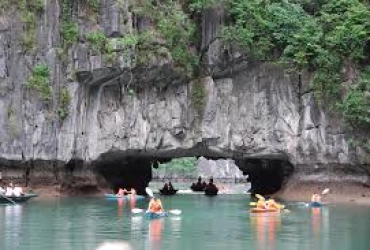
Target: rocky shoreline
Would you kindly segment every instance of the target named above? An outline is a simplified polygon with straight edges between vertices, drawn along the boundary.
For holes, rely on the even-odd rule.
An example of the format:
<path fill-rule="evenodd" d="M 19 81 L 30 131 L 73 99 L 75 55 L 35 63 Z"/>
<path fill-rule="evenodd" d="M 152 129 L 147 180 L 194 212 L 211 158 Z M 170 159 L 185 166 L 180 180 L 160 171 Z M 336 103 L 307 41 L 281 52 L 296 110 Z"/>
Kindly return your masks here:
<path fill-rule="evenodd" d="M 288 201 L 309 201 L 311 196 L 315 192 L 320 194 L 324 189 L 329 188 L 330 191 L 326 195 L 321 195 L 324 202 L 333 203 L 350 203 L 363 204 L 370 205 L 370 186 L 361 182 L 337 181 L 324 182 L 318 181 L 305 181 L 291 180 L 277 193 L 273 196 Z"/>

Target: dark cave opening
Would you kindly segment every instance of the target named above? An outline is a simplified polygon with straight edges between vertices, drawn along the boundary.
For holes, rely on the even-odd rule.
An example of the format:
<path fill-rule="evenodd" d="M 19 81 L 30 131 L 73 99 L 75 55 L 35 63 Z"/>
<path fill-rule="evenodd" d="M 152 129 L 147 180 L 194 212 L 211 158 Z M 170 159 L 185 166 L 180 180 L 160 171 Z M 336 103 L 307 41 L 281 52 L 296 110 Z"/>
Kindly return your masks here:
<path fill-rule="evenodd" d="M 148 185 L 152 178 L 152 167 L 156 165 L 160 161 L 164 161 L 164 159 L 159 159 L 148 157 L 121 157 L 113 155 L 106 155 L 104 160 L 98 161 L 95 165 L 95 169 L 98 173 L 102 175 L 114 193 L 118 193 L 117 192 L 119 188 L 124 188 L 128 190 L 134 188 L 139 195 L 146 195 L 145 189 Z"/>
<path fill-rule="evenodd" d="M 125 188 L 127 189 L 134 188 L 138 194 L 144 195 L 146 194 L 145 190 L 152 178 L 152 168 L 158 166 L 158 163 L 163 163 L 171 161 L 173 159 L 168 157 L 132 156 L 124 156 L 120 154 L 107 153 L 100 158 L 95 164 L 95 171 L 104 178 L 113 192 L 117 192 L 119 188 Z M 248 175 L 248 179 L 251 184 L 251 188 L 249 191 L 253 194 L 257 193 L 263 195 L 271 194 L 280 190 L 283 186 L 285 182 L 294 171 L 294 167 L 289 161 L 280 159 L 247 159 L 234 159 L 236 164 L 243 173 L 244 175 Z M 222 157 L 220 158 L 211 157 L 210 159 L 227 159 Z M 172 157 L 175 158 L 182 158 L 180 157 Z"/>
<path fill-rule="evenodd" d="M 272 194 L 280 190 L 283 186 L 289 177 L 293 174 L 294 170 L 294 166 L 290 162 L 286 160 L 276 159 L 240 159 L 235 161 L 239 167 L 243 172 L 244 174 L 248 175 L 248 179 L 251 183 L 251 189 L 248 191 L 252 194 L 258 194 L 265 195 Z"/>

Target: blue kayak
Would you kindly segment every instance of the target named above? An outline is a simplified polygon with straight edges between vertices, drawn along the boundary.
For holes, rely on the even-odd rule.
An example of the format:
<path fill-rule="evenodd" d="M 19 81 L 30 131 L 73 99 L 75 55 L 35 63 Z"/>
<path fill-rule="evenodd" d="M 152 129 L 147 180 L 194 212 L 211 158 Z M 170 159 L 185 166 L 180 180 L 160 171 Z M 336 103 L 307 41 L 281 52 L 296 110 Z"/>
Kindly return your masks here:
<path fill-rule="evenodd" d="M 164 212 L 157 213 L 155 212 L 145 212 L 145 213 L 144 217 L 148 219 L 156 219 L 165 217 L 167 214 Z"/>
<path fill-rule="evenodd" d="M 311 207 L 322 207 L 323 205 L 323 203 L 321 202 L 310 202 L 309 205 Z"/>
<path fill-rule="evenodd" d="M 118 200 L 123 199 L 128 201 L 132 199 L 132 196 L 130 195 L 126 195 L 122 196 L 114 194 L 105 194 L 105 197 L 109 200 Z M 145 199 L 145 196 L 139 195 L 135 195 L 135 200 L 140 200 Z"/>

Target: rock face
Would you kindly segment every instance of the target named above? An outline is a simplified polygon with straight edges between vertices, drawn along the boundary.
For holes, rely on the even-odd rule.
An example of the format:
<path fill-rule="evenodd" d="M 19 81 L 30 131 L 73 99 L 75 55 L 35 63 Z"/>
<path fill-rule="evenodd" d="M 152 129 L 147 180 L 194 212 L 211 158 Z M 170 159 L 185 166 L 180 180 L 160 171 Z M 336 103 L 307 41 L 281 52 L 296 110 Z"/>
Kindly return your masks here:
<path fill-rule="evenodd" d="M 64 56 L 60 56 L 61 41 L 60 35 L 61 24 L 59 0 L 47 1 L 45 8 L 36 18 L 36 45 L 34 50 L 26 51 L 20 43 L 24 26 L 15 7 L 0 14 L 0 152 L 2 176 L 11 178 L 25 176 L 53 176 L 56 182 L 76 171 L 94 183 L 100 182 L 95 175 L 86 174 L 92 172 L 104 172 L 106 168 L 131 168 L 127 157 L 144 158 L 147 171 L 145 180 L 150 181 L 150 166 L 158 160 L 166 161 L 173 157 L 192 156 L 203 156 L 213 158 L 233 158 L 245 174 L 256 173 L 267 166 L 279 166 L 282 171 L 295 172 L 299 178 L 333 178 L 343 173 L 349 178 L 364 181 L 368 173 L 369 155 L 362 147 L 351 148 L 346 139 L 351 136 L 345 130 L 340 119 L 329 115 L 316 105 L 311 93 L 302 93 L 306 82 L 299 80 L 298 76 L 287 76 L 280 67 L 243 60 L 239 54 L 215 39 L 224 19 L 221 10 L 207 10 L 203 16 L 202 27 L 203 47 L 208 46 L 206 55 L 211 75 L 198 81 L 191 81 L 166 65 L 149 68 L 126 68 L 131 64 L 128 56 L 118 55 L 116 63 L 108 63 L 104 55 L 93 53 L 83 38 L 92 29 L 102 30 L 109 39 L 125 36 L 130 30 L 147 25 L 144 20 L 135 19 L 126 5 L 115 7 L 118 2 L 111 0 L 101 1 L 99 18 L 88 20 L 88 8 L 78 3 L 78 17 L 81 35 L 79 41 L 68 49 Z M 49 66 L 53 100 L 47 105 L 41 100 L 39 95 L 25 86 L 30 76 L 33 66 L 42 63 Z M 62 120 L 58 115 L 62 87 L 66 87 L 71 97 L 67 117 Z M 205 90 L 203 107 L 194 108 L 194 97 L 199 88 Z M 115 159 L 113 166 L 108 166 L 105 161 L 111 158 Z"/>

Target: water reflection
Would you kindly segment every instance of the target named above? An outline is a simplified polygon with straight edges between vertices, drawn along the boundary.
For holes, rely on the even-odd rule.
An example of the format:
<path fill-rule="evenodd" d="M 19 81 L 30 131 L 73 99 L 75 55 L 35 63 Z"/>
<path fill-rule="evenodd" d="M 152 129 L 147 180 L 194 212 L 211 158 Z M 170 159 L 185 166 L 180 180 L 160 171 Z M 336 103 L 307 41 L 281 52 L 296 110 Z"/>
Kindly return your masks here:
<path fill-rule="evenodd" d="M 131 218 L 131 229 L 132 233 L 134 231 L 140 231 L 141 229 L 142 224 L 143 220 L 143 219 L 142 215 L 133 215 Z"/>
<path fill-rule="evenodd" d="M 124 199 L 117 199 L 117 203 L 118 207 L 117 212 L 118 210 L 118 216 L 120 219 L 123 215 L 123 212 L 125 204 Z"/>
<path fill-rule="evenodd" d="M 252 228 L 255 233 L 256 237 L 257 249 L 269 250 L 276 249 L 276 238 L 277 233 L 280 229 L 281 225 L 281 217 L 280 213 L 267 213 L 265 214 L 251 214 L 250 218 L 251 220 L 251 224 Z"/>
<path fill-rule="evenodd" d="M 4 246 L 0 245 L 0 249 L 5 249 L 9 247 L 11 247 L 10 246 L 6 244 L 6 242 L 14 244 L 18 244 L 17 243 L 21 234 L 22 209 L 22 205 L 7 205 L 4 209 L 4 216 L 2 216 L 4 219 L 3 227 L 2 231 L 1 229 L 3 237 L 5 238 L 0 240 L 5 244 Z"/>
<path fill-rule="evenodd" d="M 314 248 L 315 247 L 326 249 L 327 248 L 329 243 L 327 235 L 329 231 L 329 217 L 328 219 L 329 214 L 328 209 L 324 208 L 311 208 L 311 224 L 313 237 L 313 241 L 315 244 Z"/>
<path fill-rule="evenodd" d="M 317 239 L 320 237 L 321 227 L 321 208 L 311 208 L 311 217 L 313 233 L 314 238 Z"/>
<path fill-rule="evenodd" d="M 181 228 L 182 218 L 179 216 L 173 216 L 175 217 L 171 217 L 170 221 L 171 227 L 171 232 L 173 233 L 177 232 L 181 232 Z"/>
<path fill-rule="evenodd" d="M 150 221 L 149 224 L 149 249 L 152 250 L 160 250 L 161 248 L 162 233 L 164 225 L 164 219 L 162 218 L 160 219 L 155 219 Z"/>
<path fill-rule="evenodd" d="M 124 208 L 126 205 L 127 203 L 127 206 L 130 210 L 136 207 L 136 199 L 131 199 L 128 201 L 125 200 L 125 198 L 118 198 L 117 201 L 118 210 L 117 208 L 118 216 L 119 217 L 121 218 L 123 215 Z"/>

